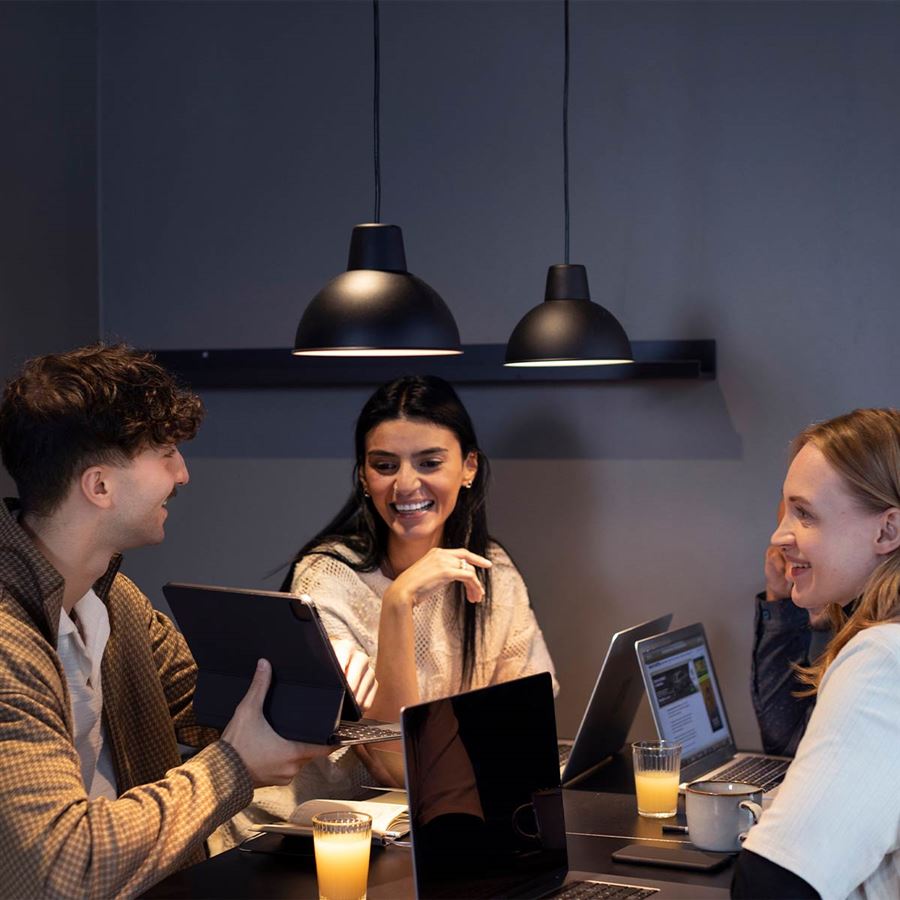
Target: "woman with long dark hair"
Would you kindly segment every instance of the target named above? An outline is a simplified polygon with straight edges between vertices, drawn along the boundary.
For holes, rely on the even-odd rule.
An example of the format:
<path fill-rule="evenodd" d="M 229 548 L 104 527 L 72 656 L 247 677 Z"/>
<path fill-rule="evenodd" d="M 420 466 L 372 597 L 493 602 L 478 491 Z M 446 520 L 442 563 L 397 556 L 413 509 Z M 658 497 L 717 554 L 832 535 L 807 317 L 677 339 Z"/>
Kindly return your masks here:
<path fill-rule="evenodd" d="M 436 377 L 407 376 L 381 386 L 364 406 L 356 424 L 353 492 L 335 519 L 300 549 L 282 588 L 314 597 L 331 638 L 350 640 L 372 658 L 379 686 L 370 715 L 395 721 L 404 705 L 541 671 L 554 671 L 519 573 L 501 546 L 489 537 L 485 505 L 489 463 L 478 445 L 472 421 L 450 384 Z"/>
<path fill-rule="evenodd" d="M 281 589 L 313 597 L 332 641 L 347 641 L 370 657 L 379 687 L 368 713 L 373 718 L 396 722 L 403 706 L 540 672 L 555 672 L 521 576 L 504 549 L 489 536 L 485 508 L 488 462 L 477 441 L 472 422 L 452 387 L 438 377 L 406 376 L 379 387 L 364 406 L 356 424 L 353 492 L 336 517 L 298 551 Z M 254 804 L 227 827 L 234 841 L 256 823 L 289 817 L 296 803 L 315 797 L 346 797 L 373 778 L 399 780 L 398 768 L 387 765 L 392 756 L 374 747 L 339 751 L 306 767 L 289 788 L 258 790 Z"/>

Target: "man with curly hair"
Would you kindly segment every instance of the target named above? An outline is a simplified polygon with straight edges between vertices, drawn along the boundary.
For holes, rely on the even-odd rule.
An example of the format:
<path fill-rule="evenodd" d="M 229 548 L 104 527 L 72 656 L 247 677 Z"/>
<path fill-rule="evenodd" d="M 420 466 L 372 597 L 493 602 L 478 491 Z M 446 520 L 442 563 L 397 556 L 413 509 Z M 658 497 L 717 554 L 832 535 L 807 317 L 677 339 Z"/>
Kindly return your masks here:
<path fill-rule="evenodd" d="M 0 503 L 0 896 L 134 896 L 182 865 L 203 859 L 205 837 L 250 802 L 254 786 L 288 783 L 307 759 L 328 750 L 281 739 L 261 713 L 272 670 L 261 660 L 250 689 L 222 734 L 195 725 L 191 703 L 197 669 L 180 633 L 118 569 L 122 550 L 162 542 L 169 501 L 189 479 L 178 445 L 194 436 L 204 413 L 199 398 L 178 388 L 172 377 L 149 356 L 122 346 L 94 346 L 29 360 L 20 375 L 7 385 L 0 409 L 0 454 L 19 491 L 19 500 Z M 177 742 L 204 748 L 182 765 Z"/>

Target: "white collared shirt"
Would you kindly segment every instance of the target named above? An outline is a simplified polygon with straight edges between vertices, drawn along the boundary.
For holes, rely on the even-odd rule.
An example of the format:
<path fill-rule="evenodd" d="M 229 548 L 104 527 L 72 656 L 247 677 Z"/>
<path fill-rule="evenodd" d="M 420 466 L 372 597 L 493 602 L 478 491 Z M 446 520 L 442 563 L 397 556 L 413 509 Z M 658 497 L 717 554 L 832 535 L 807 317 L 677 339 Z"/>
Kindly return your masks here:
<path fill-rule="evenodd" d="M 116 781 L 111 752 L 102 718 L 103 705 L 101 675 L 101 662 L 110 633 L 108 609 L 93 590 L 89 590 L 74 606 L 73 611 L 81 626 L 80 632 L 72 617 L 63 609 L 60 616 L 58 635 L 58 653 L 65 672 L 72 704 L 72 710 L 75 729 L 75 746 L 80 758 L 83 782 L 91 800 L 102 796 L 114 800 L 117 796 Z"/>

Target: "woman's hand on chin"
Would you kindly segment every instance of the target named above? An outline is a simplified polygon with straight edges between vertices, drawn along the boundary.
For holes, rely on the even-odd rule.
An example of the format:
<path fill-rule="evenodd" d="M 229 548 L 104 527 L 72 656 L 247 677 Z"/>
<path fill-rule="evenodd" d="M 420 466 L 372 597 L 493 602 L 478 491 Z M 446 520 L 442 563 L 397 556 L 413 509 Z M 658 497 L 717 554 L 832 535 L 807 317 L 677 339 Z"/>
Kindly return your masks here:
<path fill-rule="evenodd" d="M 489 559 L 462 548 L 453 549 L 433 548 L 399 575 L 385 593 L 384 599 L 389 602 L 405 603 L 413 606 L 435 591 L 452 582 L 457 581 L 463 584 L 468 602 L 479 603 L 484 599 L 484 589 L 478 577 L 478 570 L 490 568 L 492 564 Z"/>
<path fill-rule="evenodd" d="M 464 549 L 433 548 L 399 574 L 383 595 L 380 615 L 376 671 L 379 687 L 370 713 L 372 717 L 388 721 L 396 721 L 403 707 L 419 702 L 417 675 L 415 659 L 413 609 L 417 603 L 444 586 L 455 581 L 463 583 L 468 601 L 478 603 L 484 599 L 484 589 L 477 576 L 478 570 L 491 567 L 490 560 Z"/>

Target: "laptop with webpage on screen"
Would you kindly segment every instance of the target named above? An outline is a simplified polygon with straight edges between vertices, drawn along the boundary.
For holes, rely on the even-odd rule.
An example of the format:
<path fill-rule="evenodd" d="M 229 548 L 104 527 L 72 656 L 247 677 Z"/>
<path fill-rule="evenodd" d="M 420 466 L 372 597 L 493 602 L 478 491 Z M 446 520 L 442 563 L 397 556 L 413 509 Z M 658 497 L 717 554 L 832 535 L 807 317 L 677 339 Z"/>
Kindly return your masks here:
<path fill-rule="evenodd" d="M 625 744 L 644 691 L 644 685 L 633 648 L 637 641 L 666 631 L 671 623 L 672 613 L 615 633 L 611 639 L 608 649 L 574 740 L 562 740 L 558 741 L 561 779 L 566 786 L 573 785 L 587 777 L 610 757 L 620 751 Z"/>
<path fill-rule="evenodd" d="M 291 740 L 339 746 L 399 739 L 399 725 L 365 720 L 349 686 L 311 598 L 267 591 L 169 583 L 162 590 L 199 668 L 193 702 L 197 723 L 223 729 L 249 687 L 259 658 L 267 658 L 272 666 L 272 683 L 262 710 L 278 735 Z"/>
<path fill-rule="evenodd" d="M 529 898 L 544 897 L 613 898 L 625 900 L 728 897 L 728 889 L 658 880 L 569 871 L 563 797 L 559 777 L 552 684 L 549 674 L 544 673 L 405 708 L 401 720 L 403 734 L 416 896 L 422 900 L 437 898 Z M 409 886 L 396 883 L 389 886 L 398 895 Z"/>
<path fill-rule="evenodd" d="M 654 721 L 660 738 L 680 742 L 683 746 L 681 761 L 681 785 L 700 779 L 739 781 L 760 785 L 771 800 L 790 763 L 790 758 L 761 754 L 739 753 L 734 743 L 724 702 L 715 673 L 711 654 L 702 624 L 695 624 L 671 632 L 642 640 L 636 644 L 636 653 L 646 688 Z"/>

